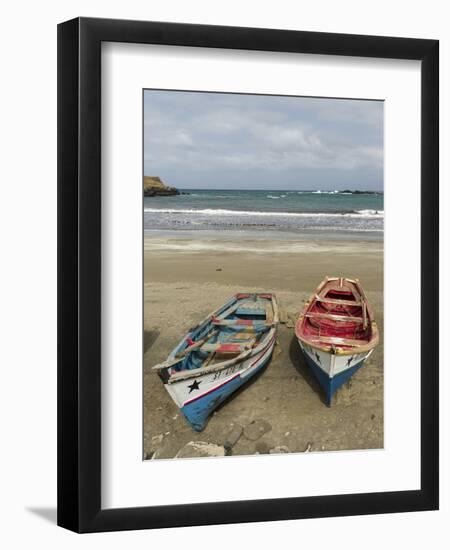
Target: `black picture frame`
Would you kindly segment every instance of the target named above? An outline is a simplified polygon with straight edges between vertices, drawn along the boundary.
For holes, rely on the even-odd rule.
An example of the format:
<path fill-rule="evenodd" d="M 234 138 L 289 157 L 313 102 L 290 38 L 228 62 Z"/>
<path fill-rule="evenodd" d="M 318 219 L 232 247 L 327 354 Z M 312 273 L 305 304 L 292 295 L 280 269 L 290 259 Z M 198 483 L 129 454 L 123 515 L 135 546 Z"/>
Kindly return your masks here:
<path fill-rule="evenodd" d="M 77 18 L 58 25 L 58 525 L 77 532 L 91 532 L 248 522 L 430 510 L 438 509 L 439 452 L 438 443 L 438 210 L 438 140 L 439 136 L 438 89 L 439 42 L 434 40 L 335 34 L 266 29 L 84 18 Z M 161 506 L 101 510 L 101 148 L 101 45 L 103 41 L 316 54 L 421 60 L 421 343 L 421 363 L 421 490 Z"/>

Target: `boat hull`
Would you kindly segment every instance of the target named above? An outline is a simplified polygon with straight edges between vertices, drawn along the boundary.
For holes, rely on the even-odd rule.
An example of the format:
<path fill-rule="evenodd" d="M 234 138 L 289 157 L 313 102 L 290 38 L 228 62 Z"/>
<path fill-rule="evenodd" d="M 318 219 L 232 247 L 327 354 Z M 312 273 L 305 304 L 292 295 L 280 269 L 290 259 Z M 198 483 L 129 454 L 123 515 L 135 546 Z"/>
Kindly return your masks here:
<path fill-rule="evenodd" d="M 358 353 L 356 349 L 353 355 L 344 355 L 334 354 L 314 348 L 297 339 L 301 348 L 307 364 L 313 373 L 318 382 L 325 392 L 326 398 L 326 404 L 330 407 L 332 398 L 335 392 L 357 372 L 364 364 L 365 360 L 369 357 L 373 350 Z"/>
<path fill-rule="evenodd" d="M 219 405 L 265 366 L 270 360 L 276 340 L 274 336 L 263 350 L 241 362 L 218 371 L 176 382 L 164 384 L 167 390 L 189 423 L 195 431 L 202 431 L 205 427 L 210 416 Z"/>

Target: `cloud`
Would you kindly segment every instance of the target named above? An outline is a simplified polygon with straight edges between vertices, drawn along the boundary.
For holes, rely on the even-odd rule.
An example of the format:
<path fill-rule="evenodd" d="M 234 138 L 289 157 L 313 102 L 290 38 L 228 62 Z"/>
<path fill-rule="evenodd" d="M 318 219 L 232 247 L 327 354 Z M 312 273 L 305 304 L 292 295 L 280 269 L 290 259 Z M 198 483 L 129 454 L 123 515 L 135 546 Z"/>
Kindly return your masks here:
<path fill-rule="evenodd" d="M 383 176 L 383 103 L 372 101 L 308 98 L 147 90 L 144 95 L 144 172 L 157 175 L 180 187 L 204 187 L 225 188 L 240 178 L 247 188 L 269 185 L 273 186 L 274 176 L 279 175 L 280 187 L 295 188 L 336 187 L 336 179 L 346 188 L 351 181 L 358 181 L 359 188 L 382 188 Z"/>

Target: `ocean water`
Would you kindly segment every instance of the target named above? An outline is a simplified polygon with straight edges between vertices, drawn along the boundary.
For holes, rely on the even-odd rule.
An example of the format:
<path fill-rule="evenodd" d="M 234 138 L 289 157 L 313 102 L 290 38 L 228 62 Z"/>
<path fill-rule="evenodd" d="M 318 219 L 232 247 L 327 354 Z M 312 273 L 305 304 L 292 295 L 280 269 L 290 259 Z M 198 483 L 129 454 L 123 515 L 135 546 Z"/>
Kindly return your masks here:
<path fill-rule="evenodd" d="M 313 234 L 318 237 L 328 235 L 354 236 L 358 233 L 370 238 L 383 239 L 384 197 L 382 193 L 374 194 L 354 194 L 338 192 L 302 191 L 285 191 L 205 190 L 185 189 L 183 195 L 167 197 L 144 197 L 144 230 L 149 231 L 210 231 L 275 232 L 283 232 L 300 236 Z"/>

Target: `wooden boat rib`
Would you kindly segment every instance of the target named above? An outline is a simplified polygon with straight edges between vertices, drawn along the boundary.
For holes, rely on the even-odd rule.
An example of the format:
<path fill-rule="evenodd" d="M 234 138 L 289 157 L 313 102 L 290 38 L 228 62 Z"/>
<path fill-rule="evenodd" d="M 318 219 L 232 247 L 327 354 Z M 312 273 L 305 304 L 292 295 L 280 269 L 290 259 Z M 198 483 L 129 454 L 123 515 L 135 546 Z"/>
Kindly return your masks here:
<path fill-rule="evenodd" d="M 379 335 L 372 308 L 358 280 L 341 277 L 326 277 L 320 284 L 307 302 L 296 323 L 295 332 L 308 364 L 327 394 L 327 403 L 330 404 L 333 393 L 359 369 L 378 343 Z"/>
<path fill-rule="evenodd" d="M 240 293 L 236 295 L 223 306 L 210 314 L 187 334 L 164 362 L 152 368 L 157 371 L 167 390 L 188 421 L 195 430 L 200 431 L 205 427 L 209 416 L 217 406 L 268 362 L 275 344 L 278 319 L 278 308 L 275 296 L 267 293 L 249 294 Z"/>

